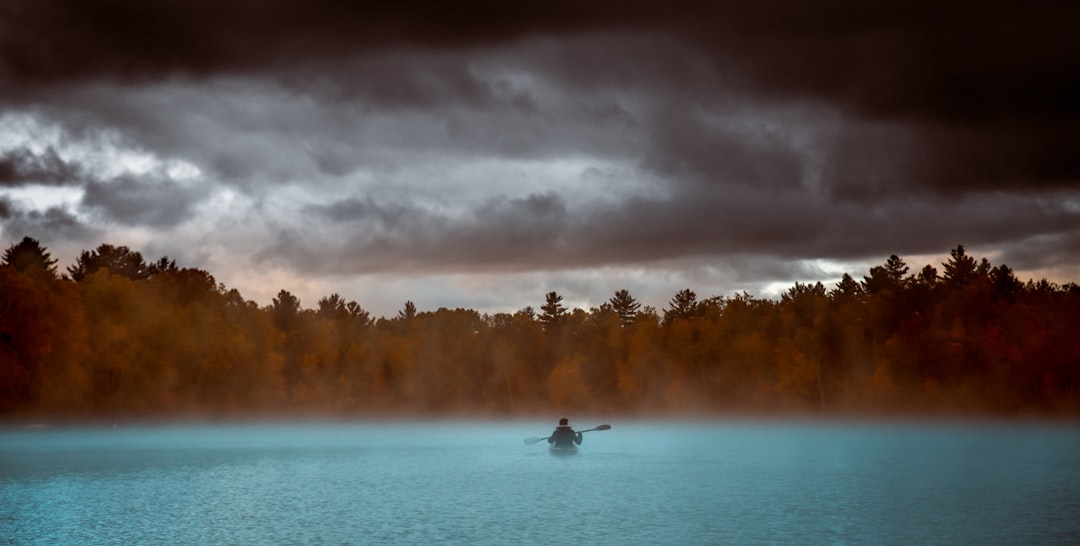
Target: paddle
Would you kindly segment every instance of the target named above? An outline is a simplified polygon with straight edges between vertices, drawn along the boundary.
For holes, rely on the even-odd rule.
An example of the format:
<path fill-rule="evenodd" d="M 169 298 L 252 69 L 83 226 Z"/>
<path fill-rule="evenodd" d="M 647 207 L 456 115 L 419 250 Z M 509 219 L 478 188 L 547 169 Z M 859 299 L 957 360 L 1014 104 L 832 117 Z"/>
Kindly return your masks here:
<path fill-rule="evenodd" d="M 590 429 L 583 430 L 576 432 L 582 433 L 586 432 L 595 431 L 610 430 L 611 426 L 608 424 L 602 424 Z M 548 440 L 551 436 L 543 438 L 531 437 L 524 440 L 525 445 L 532 445 L 541 441 Z"/>

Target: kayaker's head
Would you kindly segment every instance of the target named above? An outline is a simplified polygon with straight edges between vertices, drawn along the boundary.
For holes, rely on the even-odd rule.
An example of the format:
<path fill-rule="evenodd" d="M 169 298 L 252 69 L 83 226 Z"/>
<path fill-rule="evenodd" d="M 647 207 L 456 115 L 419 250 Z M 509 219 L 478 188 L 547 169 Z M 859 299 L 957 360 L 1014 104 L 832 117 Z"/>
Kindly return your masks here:
<path fill-rule="evenodd" d="M 559 422 L 559 426 L 569 426 L 569 423 L 567 418 L 561 418 Z"/>

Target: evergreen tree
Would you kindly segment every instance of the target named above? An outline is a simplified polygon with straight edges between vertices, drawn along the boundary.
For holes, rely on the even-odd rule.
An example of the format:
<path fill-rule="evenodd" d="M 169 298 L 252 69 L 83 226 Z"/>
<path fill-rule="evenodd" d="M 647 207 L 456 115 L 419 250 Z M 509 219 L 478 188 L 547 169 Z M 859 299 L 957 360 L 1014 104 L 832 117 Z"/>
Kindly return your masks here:
<path fill-rule="evenodd" d="M 416 317 L 417 311 L 415 304 L 411 301 L 406 301 L 403 309 L 399 311 L 397 317 L 403 320 L 410 320 Z"/>
<path fill-rule="evenodd" d="M 103 244 L 93 251 L 83 251 L 79 256 L 74 264 L 67 269 L 71 278 L 77 282 L 102 269 L 106 269 L 113 274 L 125 277 L 132 280 L 142 280 L 151 276 L 154 272 L 145 262 L 140 252 L 130 250 L 127 246 L 115 246 L 108 244 Z"/>
<path fill-rule="evenodd" d="M 902 283 L 909 270 L 909 268 L 902 259 L 896 255 L 890 255 L 884 266 L 885 270 L 890 278 L 897 284 Z"/>
<path fill-rule="evenodd" d="M 1015 276 L 1011 268 L 1003 264 L 991 269 L 989 276 L 990 280 L 995 296 L 1010 301 L 1023 290 L 1023 285 Z"/>
<path fill-rule="evenodd" d="M 338 293 L 334 293 L 327 297 L 323 298 L 318 301 L 318 307 L 317 316 L 324 319 L 331 320 L 337 320 L 347 315 L 346 304 L 342 297 Z"/>
<path fill-rule="evenodd" d="M 949 260 L 944 263 L 944 281 L 947 286 L 954 289 L 962 288 L 974 281 L 977 276 L 978 267 L 974 258 L 966 253 L 963 245 L 958 245 L 955 249 L 951 250 Z"/>
<path fill-rule="evenodd" d="M 55 280 L 59 278 L 56 266 L 57 260 L 52 258 L 45 248 L 35 239 L 25 236 L 22 241 L 10 247 L 4 252 L 2 260 L 4 265 L 12 267 L 16 270 L 29 276 L 49 280 Z"/>
<path fill-rule="evenodd" d="M 786 293 L 781 296 L 781 300 L 785 303 L 798 300 L 803 297 L 820 297 L 824 298 L 827 294 L 824 286 L 820 281 L 812 285 L 796 282 L 794 286 L 789 289 Z"/>
<path fill-rule="evenodd" d="M 909 269 L 902 259 L 896 255 L 891 255 L 883 266 L 876 266 L 871 268 L 870 275 L 864 278 L 863 287 L 865 292 L 869 294 L 880 294 L 886 292 L 895 293 L 905 287 L 907 281 L 905 277 Z"/>
<path fill-rule="evenodd" d="M 563 297 L 553 291 L 546 294 L 546 299 L 545 304 L 541 306 L 541 313 L 538 320 L 548 329 L 558 326 L 563 321 L 567 309 L 562 305 Z"/>
<path fill-rule="evenodd" d="M 281 371 L 281 375 L 285 383 L 287 396 L 291 396 L 294 390 L 300 382 L 303 375 L 303 360 L 305 349 L 304 341 L 300 326 L 300 300 L 283 288 L 273 300 L 272 314 L 273 324 L 284 336 L 283 343 L 280 349 L 283 359 Z"/>
<path fill-rule="evenodd" d="M 841 279 L 837 284 L 833 291 L 830 292 L 829 296 L 838 301 L 851 301 L 855 300 L 863 294 L 862 286 L 852 278 L 851 274 L 844 273 Z"/>
<path fill-rule="evenodd" d="M 351 301 L 346 304 L 345 309 L 349 316 L 358 323 L 365 326 L 369 325 L 372 321 L 372 319 L 369 312 L 364 309 L 355 301 Z"/>
<path fill-rule="evenodd" d="M 743 294 L 699 300 L 689 288 L 674 295 L 662 322 L 653 307 L 641 306 L 623 289 L 596 309 L 567 311 L 558 293 L 549 292 L 540 322 L 532 308 L 486 317 L 468 309 L 419 314 L 410 301 L 398 316 L 416 321 L 382 320 L 373 328 L 367 311 L 335 294 L 320 300 L 316 310 L 302 310 L 299 299 L 284 290 L 264 309 L 218 284 L 207 271 L 176 267 L 166 258 L 146 267 L 152 278 L 134 283 L 124 275 L 88 275 L 79 282 L 44 282 L 20 271 L 21 263 L 46 272 L 55 262 L 33 239 L 26 239 L 0 255 L 0 418 L 126 415 L 235 415 L 268 410 L 295 412 L 444 411 L 450 408 L 516 412 L 555 409 L 609 410 L 773 408 L 816 407 L 874 411 L 961 407 L 1003 414 L 1076 412 L 1080 405 L 1080 344 L 1080 286 L 1040 280 L 1021 284 L 1009 267 L 970 257 L 958 246 L 947 264 L 947 282 L 930 265 L 910 276 L 903 261 L 893 255 L 866 278 L 874 293 L 846 274 L 828 294 L 823 284 L 795 284 L 777 303 Z M 635 317 L 633 329 L 621 328 L 621 317 Z M 948 281 L 964 289 L 945 290 Z M 555 329 L 545 335 L 541 322 Z"/>
<path fill-rule="evenodd" d="M 178 270 L 175 260 L 170 260 L 167 256 L 163 256 L 157 261 L 147 266 L 147 272 L 149 277 L 167 273 L 176 273 Z"/>
<path fill-rule="evenodd" d="M 696 315 L 698 306 L 696 293 L 687 288 L 677 292 L 673 298 L 669 301 L 669 309 L 665 311 L 664 321 L 668 323 L 678 319 L 688 319 Z"/>
<path fill-rule="evenodd" d="M 621 322 L 625 327 L 633 324 L 635 320 L 637 311 L 641 308 L 641 304 L 634 299 L 627 290 L 623 289 L 616 292 L 612 298 L 608 301 L 613 312 L 617 314 Z"/>
<path fill-rule="evenodd" d="M 300 310 L 300 300 L 283 288 L 273 300 L 272 311 L 274 325 L 281 332 L 288 333 L 292 331 L 296 323 Z"/>
<path fill-rule="evenodd" d="M 922 287 L 930 289 L 934 288 L 938 283 L 939 280 L 937 270 L 931 265 L 927 264 L 915 278 L 915 284 Z"/>

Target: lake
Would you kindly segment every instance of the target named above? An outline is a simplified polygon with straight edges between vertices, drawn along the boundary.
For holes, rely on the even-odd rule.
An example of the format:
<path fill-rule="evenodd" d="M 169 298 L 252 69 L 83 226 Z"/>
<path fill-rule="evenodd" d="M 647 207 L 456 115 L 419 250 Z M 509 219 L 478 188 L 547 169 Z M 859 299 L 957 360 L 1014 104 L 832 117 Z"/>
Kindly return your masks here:
<path fill-rule="evenodd" d="M 609 422 L 613 430 L 588 432 L 578 455 L 549 455 L 545 442 L 525 446 L 525 437 L 548 435 L 555 421 L 291 424 L 0 430 L 0 544 L 534 544 L 560 542 L 607 544 L 1080 544 L 1080 427 L 1072 424 L 998 423 L 738 421 L 700 422 Z M 574 422 L 579 429 L 602 421 Z"/>

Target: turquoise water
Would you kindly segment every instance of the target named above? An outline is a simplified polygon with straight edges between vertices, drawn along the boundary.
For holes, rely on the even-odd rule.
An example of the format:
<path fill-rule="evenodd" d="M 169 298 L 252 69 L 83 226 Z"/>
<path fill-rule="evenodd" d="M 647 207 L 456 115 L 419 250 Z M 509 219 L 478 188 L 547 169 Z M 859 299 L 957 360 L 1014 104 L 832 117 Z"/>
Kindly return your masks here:
<path fill-rule="evenodd" d="M 256 425 L 0 431 L 0 543 L 23 544 L 500 544 L 569 542 L 600 544 L 1080 544 L 1080 427 L 1043 424 L 810 423 L 800 422 L 628 423 L 610 421 L 614 430 L 588 433 L 578 455 L 550 456 L 545 444 L 524 445 L 526 436 L 547 436 L 554 424 L 537 422 Z"/>

